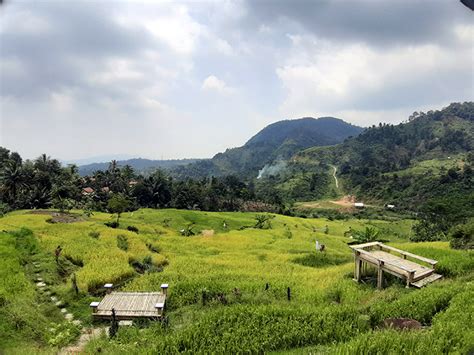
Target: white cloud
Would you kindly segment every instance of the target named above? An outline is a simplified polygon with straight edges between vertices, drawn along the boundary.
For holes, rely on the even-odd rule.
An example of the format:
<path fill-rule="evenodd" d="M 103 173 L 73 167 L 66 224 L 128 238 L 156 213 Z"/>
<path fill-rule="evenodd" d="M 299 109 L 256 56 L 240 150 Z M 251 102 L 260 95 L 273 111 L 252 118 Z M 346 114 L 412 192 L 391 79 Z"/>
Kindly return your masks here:
<path fill-rule="evenodd" d="M 232 55 L 234 51 L 233 50 L 232 46 L 225 40 L 218 38 L 216 40 L 216 47 L 218 51 L 219 52 L 226 55 Z"/>
<path fill-rule="evenodd" d="M 203 81 L 201 89 L 208 91 L 214 91 L 218 92 L 222 94 L 230 94 L 234 92 L 235 90 L 234 88 L 227 86 L 227 84 L 222 80 L 213 75 L 210 75 Z"/>
<path fill-rule="evenodd" d="M 374 115 L 378 115 L 380 121 L 385 119 L 384 111 L 393 119 L 394 115 L 415 110 L 429 102 L 437 106 L 441 102 L 458 101 L 464 98 L 458 96 L 464 94 L 466 100 L 470 98 L 465 84 L 455 82 L 456 73 L 463 68 L 469 68 L 472 57 L 468 50 L 452 52 L 447 51 L 435 45 L 403 46 L 383 50 L 375 49 L 363 44 L 337 45 L 312 38 L 301 38 L 301 36 L 291 36 L 293 46 L 290 54 L 275 71 L 286 92 L 286 96 L 279 109 L 283 116 L 297 117 L 307 115 L 335 114 L 347 112 L 354 123 L 360 123 L 365 120 L 369 123 L 376 123 Z M 452 84 L 456 85 L 456 91 L 449 89 Z M 428 88 L 431 92 L 429 97 L 425 99 Z M 403 114 L 399 120 L 406 118 Z"/>
<path fill-rule="evenodd" d="M 144 22 L 146 28 L 155 36 L 167 44 L 171 48 L 178 53 L 183 54 L 189 54 L 193 53 L 197 45 L 197 42 L 205 30 L 203 26 L 196 21 L 189 15 L 187 7 L 181 4 L 180 6 L 172 7 L 171 13 L 167 13 L 162 16 L 157 16 Z"/>
<path fill-rule="evenodd" d="M 54 92 L 50 94 L 50 97 L 51 103 L 54 109 L 60 112 L 65 112 L 69 111 L 73 108 L 74 104 L 74 100 L 72 95 L 68 93 L 62 92 Z"/>
<path fill-rule="evenodd" d="M 26 8 L 22 6 L 19 9 L 8 16 L 2 16 L 2 20 L 0 23 L 0 33 L 8 32 L 12 32 L 25 34 L 36 35 L 43 34 L 51 30 L 51 27 L 47 20 L 39 16 L 36 16 L 30 11 Z"/>

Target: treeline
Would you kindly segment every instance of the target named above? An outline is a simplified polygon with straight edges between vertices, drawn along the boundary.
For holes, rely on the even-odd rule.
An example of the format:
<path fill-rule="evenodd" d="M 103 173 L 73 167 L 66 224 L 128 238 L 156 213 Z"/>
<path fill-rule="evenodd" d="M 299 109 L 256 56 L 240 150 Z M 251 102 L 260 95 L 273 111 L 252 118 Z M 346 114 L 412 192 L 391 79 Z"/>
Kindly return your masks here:
<path fill-rule="evenodd" d="M 108 169 L 97 171 L 87 177 L 80 177 L 76 165 L 62 167 L 59 161 L 43 154 L 35 160 L 23 160 L 19 154 L 0 147 L 0 212 L 19 209 L 56 208 L 62 210 L 78 208 L 88 211 L 109 211 L 109 200 L 114 196 L 118 195 L 127 200 L 128 210 L 142 207 L 191 209 L 213 211 L 262 211 L 283 212 L 283 200 L 272 186 L 256 191 L 253 182 L 245 183 L 235 176 L 231 176 L 178 180 L 159 170 L 147 176 L 138 174 L 128 165 L 120 167 L 115 160 L 110 163 Z"/>

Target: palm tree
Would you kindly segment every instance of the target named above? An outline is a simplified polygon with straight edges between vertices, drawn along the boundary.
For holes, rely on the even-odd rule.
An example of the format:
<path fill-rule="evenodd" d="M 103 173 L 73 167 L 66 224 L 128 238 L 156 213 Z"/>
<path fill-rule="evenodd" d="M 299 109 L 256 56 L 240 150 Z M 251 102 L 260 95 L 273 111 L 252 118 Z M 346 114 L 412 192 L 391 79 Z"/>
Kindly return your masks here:
<path fill-rule="evenodd" d="M 15 203 L 17 197 L 18 191 L 22 188 L 27 186 L 22 169 L 21 161 L 13 160 L 8 160 L 0 173 L 0 179 L 1 187 L 5 194 L 8 198 L 11 203 Z"/>

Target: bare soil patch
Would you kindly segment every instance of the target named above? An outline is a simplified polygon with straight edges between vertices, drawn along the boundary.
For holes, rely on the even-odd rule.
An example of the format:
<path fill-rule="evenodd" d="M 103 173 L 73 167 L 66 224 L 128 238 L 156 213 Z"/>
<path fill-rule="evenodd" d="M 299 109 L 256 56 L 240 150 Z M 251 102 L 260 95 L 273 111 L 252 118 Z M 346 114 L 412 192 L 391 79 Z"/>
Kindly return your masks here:
<path fill-rule="evenodd" d="M 353 206 L 355 202 L 355 197 L 351 195 L 347 195 L 342 198 L 338 200 L 332 201 L 330 201 L 330 202 L 343 207 L 348 208 L 353 207 Z"/>
<path fill-rule="evenodd" d="M 48 215 L 52 217 L 47 221 L 50 223 L 72 223 L 85 220 L 82 216 L 74 214 L 62 212 L 57 212 L 42 210 L 34 210 L 26 213 L 37 215 Z"/>
<path fill-rule="evenodd" d="M 211 229 L 212 230 L 202 230 L 201 235 L 204 236 L 213 236 L 215 232 L 215 231 Z"/>

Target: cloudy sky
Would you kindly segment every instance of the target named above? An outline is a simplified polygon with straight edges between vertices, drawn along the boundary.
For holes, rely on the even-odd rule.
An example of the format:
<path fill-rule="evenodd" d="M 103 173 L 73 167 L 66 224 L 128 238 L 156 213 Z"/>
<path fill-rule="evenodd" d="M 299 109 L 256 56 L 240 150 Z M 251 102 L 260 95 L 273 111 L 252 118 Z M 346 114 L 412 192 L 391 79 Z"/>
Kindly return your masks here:
<path fill-rule="evenodd" d="M 473 12 L 455 0 L 341 0 L 283 1 L 277 0 L 164 2 L 130 1 L 24 1 L 6 0 L 0 8 L 0 144 L 29 158 L 45 153 L 60 159 L 73 159 L 112 154 L 159 158 L 209 157 L 226 148 L 241 145 L 265 125 L 282 119 L 331 115 L 362 126 L 385 122 L 399 123 L 414 111 L 442 108 L 451 102 L 473 100 L 474 31 Z"/>

